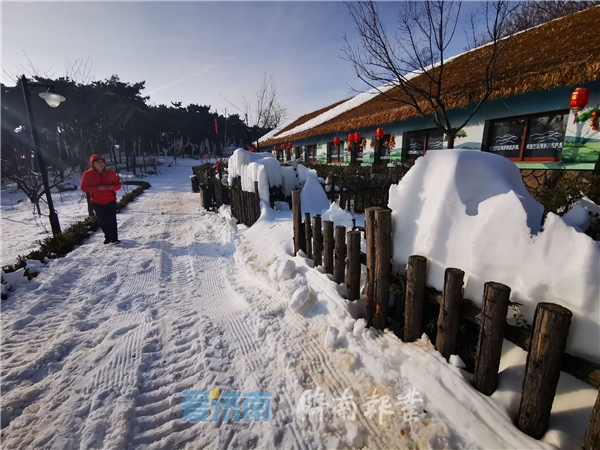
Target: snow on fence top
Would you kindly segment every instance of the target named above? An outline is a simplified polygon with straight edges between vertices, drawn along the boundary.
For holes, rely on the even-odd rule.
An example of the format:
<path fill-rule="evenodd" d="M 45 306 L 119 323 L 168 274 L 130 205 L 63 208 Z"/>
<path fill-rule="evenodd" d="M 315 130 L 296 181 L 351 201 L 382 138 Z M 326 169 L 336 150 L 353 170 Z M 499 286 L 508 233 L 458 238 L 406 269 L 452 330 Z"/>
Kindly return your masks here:
<path fill-rule="evenodd" d="M 465 271 L 465 297 L 473 301 L 480 307 L 485 282 L 494 281 L 506 284 L 511 288 L 511 300 L 523 304 L 522 312 L 531 324 L 537 302 L 551 302 L 563 305 L 574 312 L 567 351 L 600 362 L 600 246 L 588 236 L 568 225 L 557 215 L 549 213 L 540 233 L 543 208 L 526 191 L 518 168 L 504 157 L 488 153 L 465 150 L 429 151 L 426 156 L 419 159 L 399 184 L 391 187 L 389 205 L 393 212 L 394 263 L 405 266 L 410 255 L 422 255 L 429 259 L 427 283 L 441 291 L 443 287 L 445 268 L 455 267 Z"/>
<path fill-rule="evenodd" d="M 282 186 L 287 196 L 291 195 L 291 191 L 300 187 L 299 184 L 303 185 L 309 177 L 317 178 L 316 171 L 307 168 L 302 165 L 298 164 L 297 171 L 297 178 L 295 169 L 292 167 L 281 166 L 279 161 L 270 153 L 252 153 L 240 148 L 235 151 L 229 160 L 228 167 L 229 175 L 228 180 L 231 185 L 238 175 L 241 179 L 242 190 L 249 192 L 254 192 L 254 182 L 258 182 L 259 190 L 259 195 L 262 201 L 269 203 L 270 199 L 269 192 L 270 187 Z"/>

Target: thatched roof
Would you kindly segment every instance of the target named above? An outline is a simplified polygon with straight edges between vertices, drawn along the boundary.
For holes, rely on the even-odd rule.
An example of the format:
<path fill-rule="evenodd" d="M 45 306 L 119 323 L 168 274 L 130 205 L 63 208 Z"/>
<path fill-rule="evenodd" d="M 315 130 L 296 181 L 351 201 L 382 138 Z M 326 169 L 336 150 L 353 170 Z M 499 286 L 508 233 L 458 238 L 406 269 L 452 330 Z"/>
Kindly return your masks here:
<path fill-rule="evenodd" d="M 517 34 L 501 42 L 501 53 L 497 68 L 497 77 L 491 99 L 504 98 L 533 91 L 546 90 L 561 86 L 571 86 L 597 80 L 600 73 L 600 34 L 598 30 L 600 5 L 575 14 L 569 15 Z M 371 126 L 376 126 L 404 120 L 418 115 L 416 109 L 391 100 L 380 94 L 371 100 L 311 129 L 289 135 L 283 139 L 275 137 L 262 144 L 273 145 L 283 141 L 291 141 L 329 133 L 344 133 Z M 492 50 L 492 45 L 487 45 L 455 57 L 443 65 L 445 73 L 442 89 L 445 104 L 448 109 L 465 108 L 482 97 L 484 93 L 483 78 L 480 60 L 485 60 Z M 298 119 L 298 125 L 318 115 L 319 110 Z M 394 98 L 403 96 L 398 87 L 387 93 Z M 426 74 L 414 78 L 415 83 L 425 83 Z M 328 110 L 340 103 L 339 102 L 320 111 Z M 293 130 L 291 125 L 286 129 Z"/>
<path fill-rule="evenodd" d="M 333 104 L 310 113 L 300 117 L 290 124 L 281 130 L 274 134 L 275 139 L 279 135 L 295 128 L 320 115 L 347 101 L 349 99 L 344 99 L 346 100 L 339 101 Z"/>

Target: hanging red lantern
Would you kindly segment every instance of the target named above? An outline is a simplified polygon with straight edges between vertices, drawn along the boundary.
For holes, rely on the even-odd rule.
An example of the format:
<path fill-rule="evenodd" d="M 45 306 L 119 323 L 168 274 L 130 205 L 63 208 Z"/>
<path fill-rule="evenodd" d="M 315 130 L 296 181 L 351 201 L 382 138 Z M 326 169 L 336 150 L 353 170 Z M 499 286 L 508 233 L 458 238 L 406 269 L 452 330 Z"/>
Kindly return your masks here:
<path fill-rule="evenodd" d="M 276 144 L 274 147 L 274 151 L 277 151 L 278 150 L 278 146 Z"/>
<path fill-rule="evenodd" d="M 570 107 L 574 112 L 574 123 L 576 123 L 578 112 L 582 110 L 588 104 L 589 98 L 589 90 L 586 88 L 576 88 L 571 95 Z"/>
<path fill-rule="evenodd" d="M 354 134 L 349 134 L 347 138 L 347 140 L 350 144 L 351 143 L 354 141 Z"/>
<path fill-rule="evenodd" d="M 292 143 L 290 142 L 289 141 L 287 145 L 288 149 L 291 149 L 292 147 Z"/>
<path fill-rule="evenodd" d="M 570 107 L 573 111 L 577 112 L 582 110 L 588 103 L 589 99 L 589 90 L 585 88 L 576 88 L 571 96 Z"/>
<path fill-rule="evenodd" d="M 376 131 L 376 135 L 377 139 L 382 139 L 384 135 L 384 131 L 383 128 L 377 128 Z"/>
<path fill-rule="evenodd" d="M 335 136 L 337 137 L 334 137 L 333 141 L 334 145 L 338 146 L 340 145 L 340 141 L 339 137 Z"/>
<path fill-rule="evenodd" d="M 359 132 L 355 132 L 354 135 L 354 141 L 356 142 L 360 142 L 361 138 L 361 134 Z"/>

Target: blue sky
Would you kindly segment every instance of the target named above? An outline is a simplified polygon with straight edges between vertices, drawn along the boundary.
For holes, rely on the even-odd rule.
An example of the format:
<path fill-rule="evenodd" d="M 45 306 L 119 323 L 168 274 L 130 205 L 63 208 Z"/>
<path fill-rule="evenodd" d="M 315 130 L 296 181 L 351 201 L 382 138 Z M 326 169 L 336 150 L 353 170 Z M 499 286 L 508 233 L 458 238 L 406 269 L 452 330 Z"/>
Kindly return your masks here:
<path fill-rule="evenodd" d="M 353 89 L 365 89 L 356 77 L 349 62 L 341 59 L 344 32 L 351 41 L 357 37 L 346 6 L 341 2 L 37 2 L 10 2 L 2 1 L 2 69 L 9 74 L 31 73 L 28 58 L 34 65 L 56 77 L 65 75 L 66 61 L 90 60 L 92 77 L 98 81 L 116 73 L 124 82 L 146 81 L 145 95 L 149 95 L 151 103 L 168 104 L 172 101 L 209 105 L 220 114 L 237 112 L 223 97 L 242 108 L 242 95 L 252 102 L 265 72 L 274 75 L 279 99 L 293 118 L 354 95 Z M 380 2 L 380 13 L 393 25 L 397 11 L 397 2 Z M 453 53 L 460 52 L 464 46 L 463 31 L 459 28 Z M 476 3 L 466 2 L 462 5 L 465 13 L 477 7 Z M 2 82 L 13 85 L 4 72 Z"/>

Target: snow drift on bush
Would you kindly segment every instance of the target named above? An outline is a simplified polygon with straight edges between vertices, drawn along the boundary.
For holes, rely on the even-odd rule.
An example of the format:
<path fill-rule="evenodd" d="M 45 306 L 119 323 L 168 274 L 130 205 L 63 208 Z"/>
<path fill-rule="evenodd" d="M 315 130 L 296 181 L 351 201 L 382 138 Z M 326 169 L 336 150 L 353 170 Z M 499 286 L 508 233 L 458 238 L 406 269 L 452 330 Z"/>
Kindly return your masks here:
<path fill-rule="evenodd" d="M 559 217 L 551 213 L 546 218 L 543 232 L 539 233 L 543 209 L 529 194 L 525 188 L 518 168 L 509 160 L 494 154 L 464 150 L 431 151 L 419 159 L 399 184 L 391 187 L 389 205 L 393 212 L 393 252 L 395 266 L 405 266 L 410 255 L 421 255 L 428 258 L 427 284 L 442 291 L 445 268 L 455 267 L 465 271 L 465 296 L 481 307 L 484 282 L 492 281 L 500 282 L 512 287 L 511 301 L 523 303 L 522 312 L 531 324 L 537 302 L 551 302 L 563 305 L 574 312 L 567 351 L 600 361 L 600 247 L 588 236 L 568 225 Z"/>

